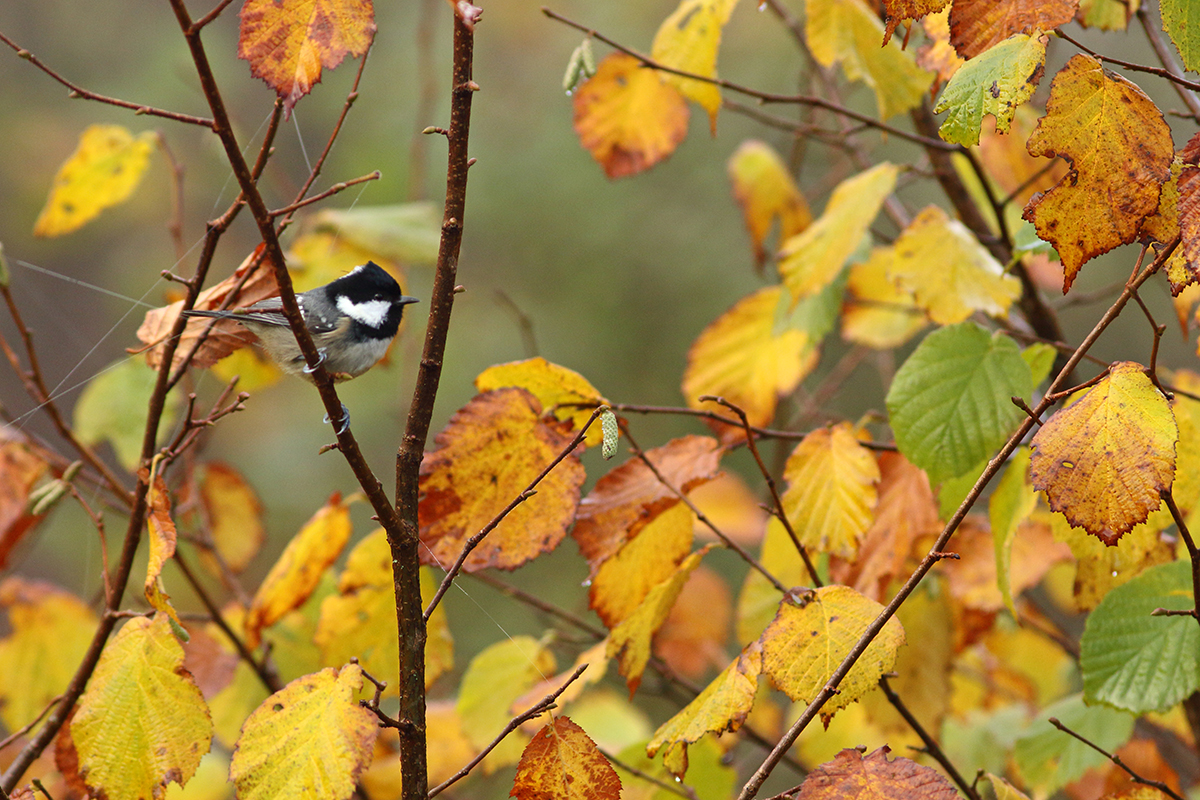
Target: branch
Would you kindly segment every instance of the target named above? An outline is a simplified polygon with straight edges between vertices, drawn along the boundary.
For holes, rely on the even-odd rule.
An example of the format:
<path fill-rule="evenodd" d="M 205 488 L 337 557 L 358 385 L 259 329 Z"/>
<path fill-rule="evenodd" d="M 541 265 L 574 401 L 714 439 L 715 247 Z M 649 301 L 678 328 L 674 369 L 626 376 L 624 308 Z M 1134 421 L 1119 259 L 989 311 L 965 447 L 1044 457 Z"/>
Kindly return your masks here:
<path fill-rule="evenodd" d="M 510 720 L 498 736 L 467 764 L 454 775 L 428 792 L 427 797 L 433 798 L 465 776 L 513 731 L 526 721 L 554 708 L 556 699 L 587 669 L 588 665 L 584 664 L 579 666 L 556 691 L 544 698 L 528 710 Z"/>
<path fill-rule="evenodd" d="M 47 75 L 67 88 L 70 92 L 70 97 L 92 100 L 132 110 L 136 113 L 160 117 L 184 123 L 210 128 L 214 128 L 214 120 L 156 108 L 98 94 L 85 89 L 69 81 L 45 64 L 32 53 L 18 45 L 0 31 L 0 41 L 9 46 L 19 57 L 28 61 Z"/>
<path fill-rule="evenodd" d="M 879 685 L 890 703 L 922 741 L 926 751 L 948 774 L 970 800 L 981 800 L 979 795 L 972 785 L 966 781 L 946 755 L 937 742 L 925 729 L 903 702 L 899 696 L 890 686 L 888 679 L 886 676 L 880 678 Z"/>
<path fill-rule="evenodd" d="M 371 173 L 351 180 L 335 184 L 325 191 L 270 212 L 270 217 L 275 217 L 289 215 L 306 206 L 317 202 L 339 193 L 352 186 L 381 178 L 381 172 L 376 170 Z"/>
<path fill-rule="evenodd" d="M 816 716 L 869 645 L 943 554 L 951 537 L 992 478 L 998 473 L 1007 459 L 1033 427 L 1033 419 L 1027 417 L 991 461 L 913 573 L 880 614 L 872 622 L 817 695 L 783 737 L 745 785 L 739 795 L 739 800 L 751 800 L 799 735 Z M 1181 238 L 1177 235 L 1163 247 L 1154 260 L 1130 281 L 1120 296 L 1106 312 L 1059 372 L 1049 388 L 1049 395 L 1068 382 L 1068 377 L 1099 337 L 1118 316 L 1140 286 L 1161 268 L 1175 251 Z M 1039 416 L 1054 403 L 1047 395 L 1038 404 L 1034 412 Z"/>
<path fill-rule="evenodd" d="M 1181 78 L 1181 72 L 1175 61 L 1170 48 L 1163 40 L 1154 22 L 1150 20 L 1145 8 L 1139 7 L 1136 14 L 1151 45 L 1160 61 L 1175 78 Z M 1188 108 L 1194 118 L 1200 119 L 1200 102 L 1194 94 L 1176 81 L 1171 81 L 1181 99 Z"/>
<path fill-rule="evenodd" d="M 1167 795 L 1175 800 L 1187 800 L 1176 792 L 1163 782 L 1142 777 L 1123 762 L 1120 756 L 1105 750 L 1085 737 L 1067 727 L 1054 717 L 1050 717 L 1048 721 L 1052 726 L 1076 739 L 1109 759 L 1112 763 L 1126 772 L 1134 783 L 1152 787 Z"/>
<path fill-rule="evenodd" d="M 590 427 L 604 410 L 608 410 L 606 406 L 600 406 L 595 409 L 587 421 L 575 436 L 527 487 L 478 532 L 467 540 L 454 564 L 447 572 L 437 591 L 422 614 L 426 623 L 459 572 L 468 556 L 499 523 L 521 504 L 534 495 L 537 485 L 549 475 L 552 470 L 576 449 L 585 437 Z"/>

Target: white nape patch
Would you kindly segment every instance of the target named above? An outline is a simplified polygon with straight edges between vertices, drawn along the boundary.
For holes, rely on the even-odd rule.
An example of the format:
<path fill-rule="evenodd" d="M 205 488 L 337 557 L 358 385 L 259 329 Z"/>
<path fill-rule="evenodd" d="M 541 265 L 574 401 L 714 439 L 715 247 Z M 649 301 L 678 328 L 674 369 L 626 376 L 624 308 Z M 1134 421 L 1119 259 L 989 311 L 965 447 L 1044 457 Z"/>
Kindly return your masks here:
<path fill-rule="evenodd" d="M 378 328 L 384 323 L 392 304 L 384 300 L 372 300 L 357 304 L 344 295 L 337 298 L 337 306 L 340 311 L 355 321 L 371 328 Z"/>

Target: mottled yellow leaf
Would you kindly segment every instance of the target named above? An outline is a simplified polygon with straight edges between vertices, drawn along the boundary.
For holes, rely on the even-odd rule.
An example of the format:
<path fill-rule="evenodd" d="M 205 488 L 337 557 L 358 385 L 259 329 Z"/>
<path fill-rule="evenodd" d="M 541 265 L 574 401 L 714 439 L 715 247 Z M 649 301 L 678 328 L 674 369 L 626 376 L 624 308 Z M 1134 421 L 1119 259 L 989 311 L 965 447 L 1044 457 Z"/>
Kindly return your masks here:
<path fill-rule="evenodd" d="M 754 703 L 758 685 L 758 678 L 762 668 L 762 654 L 760 642 L 754 641 L 749 644 L 730 665 L 708 684 L 699 695 L 658 729 L 647 746 L 647 754 L 652 758 L 665 746 L 664 759 L 671 751 L 679 750 L 686 759 L 687 745 L 694 743 L 706 734 L 737 731 L 745 721 Z"/>
<path fill-rule="evenodd" d="M 811 702 L 823 689 L 831 676 L 884 607 L 845 586 L 831 585 L 816 589 L 807 601 L 784 600 L 775 618 L 760 638 L 763 648 L 763 672 L 770 676 L 778 688 L 794 701 Z M 905 643 L 905 633 L 899 621 L 893 617 L 884 626 L 838 686 L 838 692 L 822 706 L 822 714 L 828 716 L 852 703 L 874 687 L 880 677 L 894 666 L 898 648 Z"/>
<path fill-rule="evenodd" d="M 524 388 L 536 397 L 544 409 L 554 414 L 557 419 L 570 422 L 575 430 L 581 429 L 593 412 L 591 407 L 575 407 L 568 404 L 608 404 L 607 400 L 581 374 L 538 357 L 527 360 L 494 365 L 484 370 L 475 378 L 475 386 L 480 393 L 506 387 Z M 601 427 L 597 421 L 589 430 L 583 442 L 589 447 L 599 444 L 602 439 Z"/>
<path fill-rule="evenodd" d="M 861 0 L 807 0 L 805 7 L 805 37 L 813 57 L 823 66 L 827 68 L 839 63 L 850 81 L 862 80 L 874 91 L 880 118 L 884 120 L 919 105 L 934 76 L 916 65 L 911 54 L 902 50 L 898 42 L 889 42 L 881 47 L 879 42 L 884 41 L 885 27 L 876 12 Z"/>
<path fill-rule="evenodd" d="M 913 293 L 917 305 L 926 310 L 935 324 L 950 325 L 965 321 L 976 311 L 1000 317 L 1021 294 L 1020 280 L 1004 273 L 1004 269 L 961 222 L 950 219 L 938 206 L 927 206 L 910 224 L 893 245 L 895 253 L 888 273 L 900 287 Z"/>
<path fill-rule="evenodd" d="M 422 563 L 446 568 L 457 560 L 467 540 L 492 522 L 572 441 L 557 421 L 544 419 L 542 405 L 530 392 L 520 388 L 504 388 L 480 394 L 457 412 L 435 439 L 437 449 L 426 454 L 421 464 L 419 513 Z M 472 571 L 490 567 L 512 569 L 555 548 L 573 520 L 585 474 L 577 455 L 569 454 L 537 485 L 536 493 L 509 513 L 469 555 L 462 569 Z"/>
<path fill-rule="evenodd" d="M 815 551 L 833 553 L 846 558 L 853 556 L 863 535 L 872 523 L 880 473 L 874 457 L 857 439 L 850 423 L 841 423 L 832 427 L 814 430 L 805 437 L 788 458 L 783 472 L 789 486 L 783 497 L 784 512 L 803 545 Z"/>
<path fill-rule="evenodd" d="M 379 728 L 376 717 L 360 705 L 358 695 L 363 685 L 362 670 L 351 663 L 340 670 L 329 668 L 297 679 L 269 697 L 246 721 L 232 759 L 230 774 L 240 800 L 271 800 L 284 797 L 300 800 L 342 800 L 352 795 L 358 778 L 370 762 Z"/>
<path fill-rule="evenodd" d="M 688 110 L 686 101 L 677 88 L 664 82 L 660 73 L 643 67 L 640 61 L 623 53 L 612 53 L 600 62 L 596 74 L 581 87 L 574 97 L 574 126 L 583 146 L 604 169 L 609 178 L 623 177 L 645 171 L 670 155 L 687 134 Z"/>
<path fill-rule="evenodd" d="M 792 295 L 794 303 L 819 291 L 834 280 L 867 231 L 887 196 L 893 189 L 900 169 L 896 166 L 886 162 L 845 180 L 835 188 L 821 216 L 802 232 L 786 240 L 780 251 L 778 268 L 784 283 Z M 857 2 L 857 0 L 836 0 L 840 2 Z"/>
<path fill-rule="evenodd" d="M 301 605 L 316 587 L 323 573 L 339 556 L 347 543 L 351 530 L 348 507 L 342 503 L 340 495 L 335 493 L 326 505 L 315 514 L 289 543 L 260 585 L 246 616 L 245 627 L 248 646 L 256 647 L 263 629 L 275 623 L 289 611 Z"/>
<path fill-rule="evenodd" d="M 1046 112 L 1026 145 L 1031 156 L 1064 157 L 1071 166 L 1067 176 L 1051 190 L 1031 200 L 1022 216 L 1034 224 L 1040 237 L 1054 245 L 1065 267 L 1064 292 L 1068 291 L 1082 264 L 1095 256 L 1136 239 L 1142 222 L 1158 208 L 1161 189 L 1168 178 L 1174 153 L 1171 132 L 1158 108 L 1134 83 L 1106 70 L 1093 57 L 1075 54 L 1053 80 Z"/>
<path fill-rule="evenodd" d="M 123 126 L 105 125 L 91 125 L 81 136 L 76 151 L 60 168 L 46 203 L 34 226 L 34 235 L 44 237 L 58 236 L 77 230 L 105 210 L 126 200 L 137 186 L 148 165 L 149 155 L 159 135 L 150 131 L 134 136 Z"/>
<path fill-rule="evenodd" d="M 71 594 L 50 584 L 12 576 L 0 583 L 0 605 L 7 613 L 8 634 L 0 642 L 0 705 L 0 720 L 8 731 L 14 731 L 33 721 L 68 684 L 93 637 L 98 619 L 83 601 Z"/>
<path fill-rule="evenodd" d="M 660 26 L 653 42 L 651 56 L 654 60 L 668 67 L 716 79 L 716 62 L 722 31 L 738 0 L 681 0 L 680 5 Z M 709 114 L 711 130 L 715 136 L 717 115 L 721 102 L 720 90 L 715 84 L 663 73 L 664 81 L 677 87 L 684 96 L 700 105 Z"/>
<path fill-rule="evenodd" d="M 1030 471 L 1033 486 L 1046 492 L 1051 509 L 1062 512 L 1073 526 L 1080 527 L 1110 545 L 1161 506 L 1160 492 L 1171 486 L 1175 475 L 1175 447 L 1179 430 L 1168 402 L 1138 363 L 1120 362 L 1111 366 L 1107 377 L 1086 392 L 1084 396 L 1046 421 L 1032 441 L 1034 451 Z"/>
<path fill-rule="evenodd" d="M 78 755 L 80 772 L 95 794 L 110 797 L 160 797 L 169 782 L 186 783 L 193 775 L 202 756 L 209 750 L 214 728 L 199 688 L 183 665 L 184 652 L 165 614 L 157 614 L 153 620 L 143 617 L 130 619 L 106 646 L 70 724 L 70 732 Z"/>

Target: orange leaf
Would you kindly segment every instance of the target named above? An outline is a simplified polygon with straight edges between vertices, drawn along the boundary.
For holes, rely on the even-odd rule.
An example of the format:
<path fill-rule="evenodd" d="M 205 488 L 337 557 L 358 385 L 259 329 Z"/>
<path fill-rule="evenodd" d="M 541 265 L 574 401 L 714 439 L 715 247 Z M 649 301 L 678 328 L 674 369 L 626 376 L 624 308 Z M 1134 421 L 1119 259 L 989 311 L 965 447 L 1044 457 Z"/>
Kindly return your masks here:
<path fill-rule="evenodd" d="M 734 195 L 742 209 L 746 226 L 751 236 L 756 263 L 762 265 L 767 255 L 764 243 L 774 221 L 779 220 L 779 238 L 781 242 L 806 228 L 813 219 L 807 203 L 782 159 L 768 144 L 755 140 L 747 140 L 740 145 L 728 161 L 728 171 Z"/>
<path fill-rule="evenodd" d="M 787 324 L 779 325 L 777 319 L 791 299 L 780 286 L 768 286 L 743 298 L 706 328 L 695 341 L 689 351 L 682 389 L 690 408 L 704 408 L 699 398 L 706 395 L 720 396 L 743 409 L 751 425 L 764 426 L 773 419 L 779 397 L 792 391 L 815 366 L 818 358 L 817 345 L 805 330 Z"/>
<path fill-rule="evenodd" d="M 42 516 L 30 514 L 29 502 L 31 490 L 47 471 L 47 464 L 28 444 L 12 432 L 11 427 L 6 427 L 4 433 L 0 434 L 0 570 L 4 569 L 14 549 Z"/>
<path fill-rule="evenodd" d="M 1031 442 L 1035 449 L 1029 473 L 1034 487 L 1046 492 L 1051 509 L 1062 512 L 1073 526 L 1080 527 L 1110 545 L 1158 509 L 1162 501 L 1160 493 L 1172 485 L 1175 472 L 1175 446 L 1178 439 L 1178 426 L 1167 401 L 1146 375 L 1143 366 L 1132 362 L 1121 362 L 1110 366 L 1109 374 L 1078 401 L 1048 419 Z"/>
<path fill-rule="evenodd" d="M 612 53 L 600 62 L 596 74 L 580 88 L 574 99 L 574 126 L 583 146 L 604 169 L 610 179 L 636 174 L 650 168 L 671 154 L 686 135 L 688 116 L 686 101 L 676 88 L 664 82 L 658 72 L 644 68 L 637 59 L 622 53 Z"/>
<path fill-rule="evenodd" d="M 965 59 L 973 58 L 1016 33 L 1031 34 L 1034 30 L 1049 31 L 1070 21 L 1074 16 L 1080 0 L 954 0 L 950 13 L 951 42 L 960 56 Z"/>
<path fill-rule="evenodd" d="M 1156 106 L 1136 85 L 1105 69 L 1088 55 L 1075 55 L 1055 77 L 1045 115 L 1026 144 L 1031 156 L 1063 157 L 1072 165 L 1067 176 L 1050 191 L 1033 199 L 1026 207 L 1023 217 L 1034 224 L 1041 238 L 1055 245 L 1065 268 L 1064 293 L 1069 289 L 1082 264 L 1097 255 L 1134 240 L 1144 219 L 1157 209 L 1162 186 L 1167 181 L 1174 152 L 1170 130 Z M 1088 125 L 1079 125 L 1080 119 L 1090 120 Z"/>
<path fill-rule="evenodd" d="M 982 517 L 972 515 L 967 517 L 955 537 L 954 549 L 960 556 L 958 560 L 942 565 L 951 595 L 964 607 L 989 612 L 1004 608 L 1005 602 L 998 587 L 997 568 L 993 534 Z M 1070 550 L 1065 544 L 1055 541 L 1049 525 L 1039 521 L 1025 521 L 1018 529 L 1013 539 L 1009 572 L 1012 597 L 1037 584 L 1052 566 L 1071 557 Z"/>
<path fill-rule="evenodd" d="M 711 667 L 720 667 L 725 664 L 728 657 L 723 647 L 728 637 L 732 603 L 726 580 L 713 570 L 702 565 L 695 570 L 685 584 L 670 613 L 655 637 L 654 651 L 676 673 L 691 679 L 701 678 Z"/>
<path fill-rule="evenodd" d="M 623 545 L 619 551 L 598 565 L 589 588 L 590 606 L 610 629 L 628 617 L 655 586 L 672 575 L 681 561 L 690 553 L 693 536 L 693 514 L 685 504 L 677 503 L 656 516 L 639 529 L 636 535 Z"/>
<path fill-rule="evenodd" d="M 519 763 L 510 796 L 523 800 L 618 800 L 621 792 L 621 783 L 614 769 L 590 737 L 568 717 L 562 716 L 556 718 L 535 735 L 526 747 Z"/>
<path fill-rule="evenodd" d="M 322 574 L 339 556 L 347 543 L 351 530 L 348 507 L 342 503 L 340 495 L 335 492 L 326 505 L 319 509 L 287 546 L 259 587 L 244 621 L 247 645 L 253 648 L 258 645 L 262 629 L 271 625 L 280 619 L 289 611 L 302 605 L 317 586 Z"/>
<path fill-rule="evenodd" d="M 822 764 L 809 773 L 796 800 L 832 800 L 836 798 L 867 797 L 890 800 L 954 800 L 959 796 L 953 786 L 935 770 L 902 757 L 889 760 L 886 756 L 891 750 L 885 745 L 865 757 L 857 750 L 848 748 L 841 751 L 832 761 Z"/>
<path fill-rule="evenodd" d="M 883 42 L 886 46 L 897 27 L 906 20 L 915 20 L 930 14 L 935 14 L 942 11 L 949 4 L 950 0 L 884 0 L 884 17 L 886 27 Z"/>
<path fill-rule="evenodd" d="M 279 294 L 273 269 L 261 261 L 262 249 L 261 244 L 235 271 L 230 277 L 199 294 L 194 308 L 205 310 L 217 309 L 233 294 L 233 299 L 226 307 L 242 307 Z M 190 318 L 180 337 L 180 341 L 173 358 L 172 369 L 178 369 L 201 335 L 208 331 L 208 338 L 189 363 L 202 368 L 211 366 L 225 356 L 255 341 L 255 336 L 234 320 L 217 320 Z M 136 334 L 139 340 L 149 346 L 145 351 L 147 364 L 155 370 L 162 364 L 163 342 L 170 334 L 182 310 L 183 300 L 147 312 Z M 234 295 L 234 289 L 244 281 L 242 289 Z"/>
<path fill-rule="evenodd" d="M 539 475 L 572 440 L 556 425 L 543 420 L 541 403 L 528 391 L 518 388 L 503 388 L 476 396 L 453 416 L 436 438 L 437 450 L 426 454 L 420 468 L 420 490 L 423 494 L 419 507 L 423 563 L 447 568 L 458 558 L 467 539 L 484 528 Z M 463 567 L 468 572 L 491 567 L 512 569 L 558 546 L 574 516 L 585 475 L 578 458 L 572 454 L 559 463 L 536 488 L 536 493 L 509 513 L 469 555 Z"/>
<path fill-rule="evenodd" d="M 614 555 L 652 519 L 680 501 L 676 494 L 660 481 L 640 458 L 633 458 L 602 477 L 580 505 L 572 534 L 592 569 L 593 576 L 603 562 Z M 717 477 L 719 460 L 724 451 L 717 441 L 709 437 L 690 435 L 675 440 L 645 453 L 646 457 L 670 485 L 685 493 L 696 486 Z"/>
<path fill-rule="evenodd" d="M 935 95 L 941 85 L 948 81 L 964 62 L 950 43 L 949 10 L 945 9 L 938 13 L 929 15 L 924 18 L 922 25 L 929 43 L 921 46 L 917 51 L 916 62 L 921 68 L 937 73 L 931 92 Z"/>
<path fill-rule="evenodd" d="M 347 54 L 356 57 L 367 51 L 376 30 L 372 0 L 247 0 L 240 13 L 241 23 L 237 55 L 251 64 L 251 74 L 264 80 L 285 102 L 285 113 L 289 115 L 296 102 L 321 80 L 322 68 L 332 69 L 338 66 Z"/>

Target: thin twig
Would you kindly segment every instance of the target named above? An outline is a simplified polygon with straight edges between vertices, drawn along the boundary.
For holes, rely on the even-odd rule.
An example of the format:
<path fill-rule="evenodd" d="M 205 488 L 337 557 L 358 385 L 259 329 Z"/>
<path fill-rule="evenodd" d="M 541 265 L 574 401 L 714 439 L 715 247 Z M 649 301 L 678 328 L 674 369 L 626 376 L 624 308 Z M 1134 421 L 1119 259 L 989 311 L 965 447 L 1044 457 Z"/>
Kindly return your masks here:
<path fill-rule="evenodd" d="M 1154 788 L 1176 800 L 1187 800 L 1161 781 L 1145 778 L 1131 769 L 1117 754 L 1109 752 L 1080 734 L 1070 729 L 1053 716 L 1047 720 L 1052 726 L 1074 738 L 1101 754 L 1129 775 L 1131 780 L 1135 783 Z"/>
<path fill-rule="evenodd" d="M 555 707 L 555 701 L 573 682 L 579 678 L 589 665 L 583 664 L 576 669 L 556 691 L 544 698 L 528 710 L 510 720 L 506 726 L 494 740 L 460 770 L 441 784 L 429 790 L 427 797 L 431 799 L 464 777 L 513 731 L 525 722 Z"/>
<path fill-rule="evenodd" d="M 277 217 L 291 214 L 304 207 L 320 201 L 339 193 L 352 186 L 381 178 L 381 173 L 377 170 L 366 175 L 350 180 L 335 184 L 325 191 L 276 210 L 270 211 L 270 216 Z"/>
<path fill-rule="evenodd" d="M 942 767 L 970 800 L 981 800 L 978 792 L 965 779 L 949 759 L 938 743 L 925 729 L 903 702 L 901 698 L 890 685 L 887 676 L 882 676 L 878 684 L 890 703 L 922 741 L 926 752 Z"/>
<path fill-rule="evenodd" d="M 4 749 L 22 737 L 35 727 L 56 705 L 62 701 L 64 695 L 58 695 L 51 700 L 35 718 L 0 741 L 0 750 Z"/>

